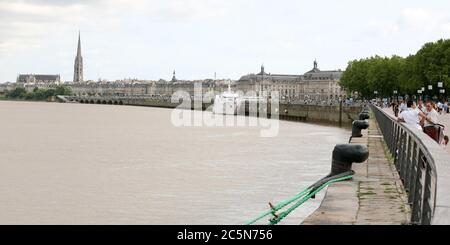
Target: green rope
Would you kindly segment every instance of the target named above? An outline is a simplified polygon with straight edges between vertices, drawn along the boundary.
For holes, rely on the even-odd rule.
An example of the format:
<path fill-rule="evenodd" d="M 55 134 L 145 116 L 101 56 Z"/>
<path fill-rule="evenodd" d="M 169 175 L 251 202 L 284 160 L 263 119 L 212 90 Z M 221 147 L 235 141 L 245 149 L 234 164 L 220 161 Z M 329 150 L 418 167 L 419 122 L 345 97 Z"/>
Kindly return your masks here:
<path fill-rule="evenodd" d="M 275 217 L 270 220 L 269 225 L 273 225 L 277 224 L 290 214 L 293 211 L 314 196 L 323 189 L 328 186 L 334 183 L 352 179 L 353 175 L 343 177 L 339 178 L 329 181 L 322 185 L 318 188 L 312 192 L 313 188 L 309 188 L 303 191 L 280 203 L 274 207 L 258 216 L 258 217 L 247 223 L 246 225 L 251 225 L 257 222 L 267 216 L 271 214 Z M 300 200 L 284 212 L 277 216 L 275 213 L 293 202 L 298 200 L 299 198 Z"/>
<path fill-rule="evenodd" d="M 328 182 L 324 184 L 317 189 L 313 192 L 304 197 L 294 205 L 289 208 L 289 209 L 282 213 L 277 217 L 274 217 L 274 219 L 270 220 L 270 225 L 274 225 L 277 224 L 290 214 L 293 211 L 307 201 L 313 196 L 314 196 L 327 186 L 337 182 L 339 182 L 352 179 L 353 176 L 348 176 L 340 178 Z"/>
<path fill-rule="evenodd" d="M 255 223 L 265 217 L 271 214 L 273 214 L 277 211 L 285 207 L 291 203 L 297 200 L 312 190 L 312 188 L 309 188 L 297 194 L 286 200 L 281 202 L 274 207 L 274 208 L 267 211 L 263 213 L 253 220 L 248 222 L 246 225 L 251 225 Z"/>

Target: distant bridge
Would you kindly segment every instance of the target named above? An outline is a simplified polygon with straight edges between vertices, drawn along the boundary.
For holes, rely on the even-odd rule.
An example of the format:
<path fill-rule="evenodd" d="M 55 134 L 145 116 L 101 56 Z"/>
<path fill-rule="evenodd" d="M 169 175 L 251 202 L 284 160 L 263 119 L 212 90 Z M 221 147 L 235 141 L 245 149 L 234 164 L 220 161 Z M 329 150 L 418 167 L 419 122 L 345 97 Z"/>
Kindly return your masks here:
<path fill-rule="evenodd" d="M 118 105 L 148 106 L 151 107 L 173 108 L 190 109 L 197 109 L 197 107 L 194 107 L 194 102 L 192 97 L 191 103 L 187 102 L 185 104 L 181 98 L 177 103 L 172 103 L 171 97 L 167 96 L 57 96 L 60 102 L 70 103 L 91 104 Z M 213 105 L 212 101 L 211 103 L 202 103 L 202 110 L 206 110 L 209 106 Z"/>

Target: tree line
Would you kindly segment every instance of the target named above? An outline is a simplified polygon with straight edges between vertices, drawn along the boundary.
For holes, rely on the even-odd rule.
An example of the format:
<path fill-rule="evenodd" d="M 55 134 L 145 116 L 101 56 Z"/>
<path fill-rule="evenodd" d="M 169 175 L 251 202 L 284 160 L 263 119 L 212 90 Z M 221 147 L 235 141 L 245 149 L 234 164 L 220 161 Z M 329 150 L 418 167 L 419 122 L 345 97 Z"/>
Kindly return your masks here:
<path fill-rule="evenodd" d="M 42 89 L 36 88 L 31 92 L 27 92 L 25 88 L 21 87 L 16 87 L 14 90 L 8 91 L 4 94 L 4 98 L 8 99 L 17 100 L 25 100 L 42 101 L 46 101 L 50 99 L 52 97 L 59 95 L 71 95 L 71 90 L 69 87 L 63 86 L 58 86 L 58 87 L 46 89 Z"/>
<path fill-rule="evenodd" d="M 340 81 L 340 85 L 352 96 L 356 91 L 361 98 L 387 97 L 395 96 L 394 91 L 399 95 L 418 95 L 418 90 L 425 88 L 423 95 L 432 96 L 439 96 L 438 82 L 443 82 L 446 96 L 450 90 L 450 39 L 442 39 L 436 42 L 426 43 L 416 54 L 410 55 L 406 58 L 395 55 L 391 57 L 382 57 L 378 56 L 350 61 L 347 68 Z M 432 90 L 428 90 L 429 85 L 433 86 Z"/>

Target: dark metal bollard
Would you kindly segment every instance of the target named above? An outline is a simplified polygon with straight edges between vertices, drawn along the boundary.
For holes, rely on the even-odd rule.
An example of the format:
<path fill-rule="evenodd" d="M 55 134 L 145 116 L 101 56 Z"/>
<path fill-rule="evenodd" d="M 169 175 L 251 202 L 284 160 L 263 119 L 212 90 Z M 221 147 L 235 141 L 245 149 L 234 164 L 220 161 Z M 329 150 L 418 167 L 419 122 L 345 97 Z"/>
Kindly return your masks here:
<path fill-rule="evenodd" d="M 370 115 L 367 113 L 362 113 L 360 114 L 359 115 L 359 120 L 366 120 L 370 119 Z"/>
<path fill-rule="evenodd" d="M 361 131 L 369 128 L 369 122 L 366 120 L 356 120 L 358 121 L 354 121 L 352 127 L 352 135 L 350 139 L 351 142 L 351 139 L 356 137 L 357 138 L 362 137 L 362 135 Z"/>
<path fill-rule="evenodd" d="M 336 146 L 333 152 L 331 173 L 327 176 L 330 177 L 342 174 L 351 171 L 352 165 L 354 163 L 361 163 L 367 160 L 369 156 L 369 151 L 366 145 L 357 145 L 343 144 Z"/>
<path fill-rule="evenodd" d="M 320 187 L 324 184 L 334 179 L 354 174 L 354 172 L 352 169 L 352 163 L 361 163 L 367 160 L 369 156 L 369 151 L 366 145 L 359 145 L 343 144 L 341 145 L 337 145 L 333 151 L 331 173 L 324 178 L 320 180 L 310 187 L 313 191 Z"/>

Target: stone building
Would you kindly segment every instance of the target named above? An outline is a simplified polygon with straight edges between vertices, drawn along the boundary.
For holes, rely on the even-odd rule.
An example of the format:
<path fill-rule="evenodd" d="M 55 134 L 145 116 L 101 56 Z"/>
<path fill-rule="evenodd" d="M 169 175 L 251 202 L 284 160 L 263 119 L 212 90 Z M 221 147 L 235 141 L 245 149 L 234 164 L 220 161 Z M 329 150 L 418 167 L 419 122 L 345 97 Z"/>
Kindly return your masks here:
<path fill-rule="evenodd" d="M 61 82 L 60 75 L 51 75 L 31 74 L 20 74 L 17 78 L 17 83 L 21 85 L 46 85 L 44 84 L 51 85 L 59 85 Z"/>
<path fill-rule="evenodd" d="M 336 100 L 344 93 L 338 83 L 343 73 L 341 70 L 323 71 L 320 70 L 316 61 L 314 61 L 313 69 L 301 75 L 271 74 L 266 72 L 264 66 L 261 66 L 261 71 L 257 74 L 251 74 L 243 76 L 236 82 L 236 90 L 246 93 L 250 91 L 255 91 L 258 95 L 265 91 L 269 96 L 273 91 L 278 91 L 281 99 L 292 101 L 304 101 L 308 100 L 319 101 L 327 101 Z"/>
<path fill-rule="evenodd" d="M 97 82 L 89 81 L 82 83 L 68 83 L 67 85 L 71 87 L 73 93 L 77 95 L 120 96 L 136 96 L 161 97 L 170 98 L 176 91 L 183 91 L 188 93 L 189 95 L 194 96 L 195 92 L 202 93 L 218 94 L 226 91 L 230 81 L 221 79 L 219 80 L 208 79 L 200 80 L 181 80 L 176 78 L 176 74 L 174 70 L 171 80 L 166 80 L 162 79 L 155 81 L 132 79 L 127 79 L 108 82 L 109 81 L 101 81 Z M 195 90 L 196 84 L 200 84 L 202 87 L 197 87 L 197 91 Z"/>
<path fill-rule="evenodd" d="M 0 95 L 1 95 L 16 88 L 16 83 L 13 83 L 7 82 L 5 83 L 0 83 Z"/>
<path fill-rule="evenodd" d="M 179 80 L 165 81 L 167 80 L 151 81 L 139 81 L 137 80 L 131 83 L 121 81 L 109 82 L 99 82 L 71 83 L 67 85 L 71 87 L 73 93 L 77 95 L 88 95 L 111 96 L 160 96 L 169 97 L 177 91 L 182 91 L 186 92 L 192 96 L 195 94 L 195 83 L 201 84 L 201 92 L 204 93 L 210 92 L 211 93 L 220 93 L 226 90 L 221 81 L 207 80 L 183 81 Z"/>
<path fill-rule="evenodd" d="M 16 82 L 17 86 L 22 87 L 23 87 L 29 92 L 35 89 L 35 88 L 46 89 L 53 88 L 58 86 L 61 85 L 61 80 L 60 75 L 52 75 L 32 74 L 20 74 L 17 78 Z"/>
<path fill-rule="evenodd" d="M 132 83 L 110 82 L 88 82 L 84 83 L 73 83 L 69 85 L 73 93 L 77 95 L 88 95 L 93 96 L 97 95 L 102 96 L 129 96 L 134 95 L 132 96 L 146 95 L 147 93 L 148 85 L 145 83 Z"/>

